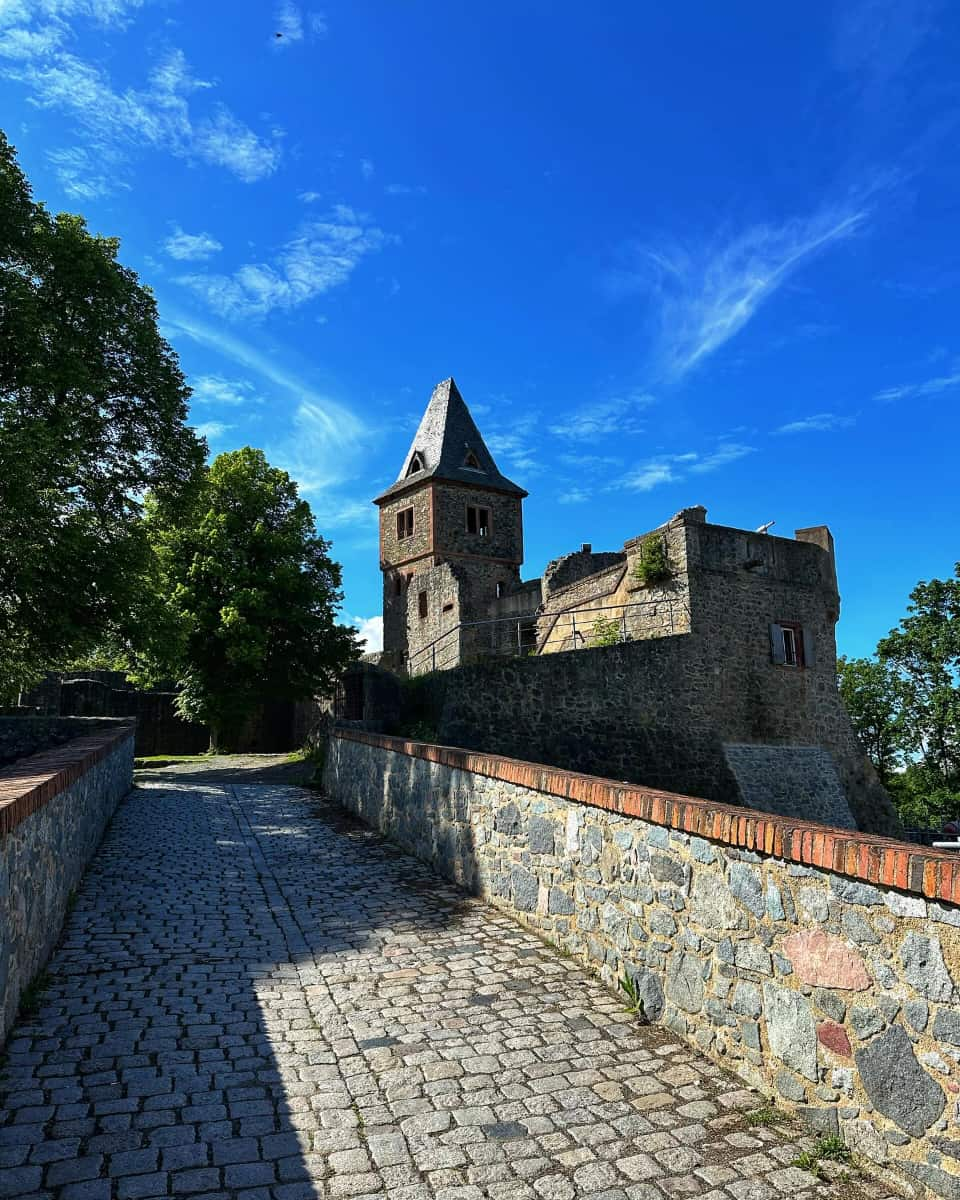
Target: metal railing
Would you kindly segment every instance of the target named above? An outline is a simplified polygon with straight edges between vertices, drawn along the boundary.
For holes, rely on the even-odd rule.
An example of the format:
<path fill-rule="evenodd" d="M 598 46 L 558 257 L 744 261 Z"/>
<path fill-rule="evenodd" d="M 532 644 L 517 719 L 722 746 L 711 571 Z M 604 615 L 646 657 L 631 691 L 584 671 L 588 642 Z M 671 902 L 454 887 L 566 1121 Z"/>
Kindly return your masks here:
<path fill-rule="evenodd" d="M 407 658 L 407 672 L 412 675 L 450 668 L 473 658 L 492 656 L 503 657 L 531 656 L 671 635 L 689 631 L 689 610 L 685 598 L 676 597 L 662 600 L 632 602 L 565 610 L 554 613 L 534 612 L 456 624 Z"/>

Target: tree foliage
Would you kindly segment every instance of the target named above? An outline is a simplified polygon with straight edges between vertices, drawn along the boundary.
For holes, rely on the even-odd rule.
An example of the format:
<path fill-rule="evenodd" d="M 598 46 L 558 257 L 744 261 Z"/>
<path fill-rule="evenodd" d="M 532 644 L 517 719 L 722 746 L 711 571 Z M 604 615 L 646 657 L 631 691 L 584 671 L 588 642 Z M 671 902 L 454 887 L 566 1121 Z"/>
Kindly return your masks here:
<path fill-rule="evenodd" d="M 15 692 L 45 669 L 96 645 L 132 602 L 148 554 L 140 515 L 144 492 L 151 491 L 157 505 L 172 511 L 184 503 L 202 465 L 206 446 L 185 423 L 189 393 L 174 353 L 158 332 L 155 298 L 117 258 L 118 241 L 90 233 L 80 216 L 52 215 L 34 200 L 11 145 L 0 132 L 0 698 Z"/>
<path fill-rule="evenodd" d="M 837 667 L 841 694 L 859 735 L 907 825 L 936 827 L 946 819 L 960 817 L 960 563 L 956 564 L 954 579 L 921 581 L 910 594 L 906 617 L 878 644 L 876 657 L 869 659 L 840 659 Z"/>
<path fill-rule="evenodd" d="M 172 523 L 163 508 L 150 504 L 146 524 L 154 555 L 155 577 L 143 594 L 156 598 L 141 611 L 139 628 L 133 640 L 148 648 L 140 657 L 141 682 L 173 677 L 181 686 L 178 704 L 183 717 L 210 725 L 213 749 L 234 749 L 245 722 L 270 700 L 305 698 L 331 691 L 344 665 L 359 654 L 356 631 L 336 624 L 336 611 L 342 597 L 340 566 L 329 558 L 329 543 L 317 535 L 310 506 L 298 496 L 297 486 L 285 472 L 269 465 L 262 451 L 247 448 L 218 455 L 208 469 L 191 511 Z"/>

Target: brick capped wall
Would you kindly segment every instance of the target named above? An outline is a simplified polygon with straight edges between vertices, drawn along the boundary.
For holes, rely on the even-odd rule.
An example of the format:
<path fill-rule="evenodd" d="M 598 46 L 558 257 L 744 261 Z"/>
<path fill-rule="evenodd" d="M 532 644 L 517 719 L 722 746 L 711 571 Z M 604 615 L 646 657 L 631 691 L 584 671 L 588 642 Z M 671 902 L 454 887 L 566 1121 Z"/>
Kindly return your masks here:
<path fill-rule="evenodd" d="M 960 1110 L 960 858 L 893 841 L 502 757 L 339 729 L 332 737 L 325 772 L 327 792 L 354 813 L 473 892 L 478 893 L 599 973 L 612 988 L 625 973 L 634 978 L 648 1014 L 798 1114 L 821 1133 L 840 1133 L 854 1150 L 886 1171 L 954 1200 L 960 1193 Z"/>
<path fill-rule="evenodd" d="M 26 757 L 0 771 L 0 921 L 0 1046 L 15 1016 L 23 990 L 42 969 L 59 937 L 70 893 L 77 886 L 118 803 L 131 787 L 134 749 L 134 726 L 116 721 L 107 729 L 101 729 L 42 753 Z"/>

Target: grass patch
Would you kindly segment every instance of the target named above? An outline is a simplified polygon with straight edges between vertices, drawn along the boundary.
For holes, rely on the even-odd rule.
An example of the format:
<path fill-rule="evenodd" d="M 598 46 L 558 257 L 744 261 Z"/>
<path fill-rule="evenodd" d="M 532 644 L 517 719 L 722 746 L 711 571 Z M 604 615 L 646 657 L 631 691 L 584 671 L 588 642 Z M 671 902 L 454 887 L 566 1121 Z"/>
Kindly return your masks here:
<path fill-rule="evenodd" d="M 211 756 L 207 753 L 200 755 L 181 755 L 177 756 L 169 755 L 139 756 L 134 758 L 134 767 L 139 768 L 148 766 L 155 767 L 161 767 L 179 764 L 196 762 L 200 763 L 209 761 Z"/>
<path fill-rule="evenodd" d="M 818 1139 L 812 1150 L 801 1152 L 793 1161 L 791 1165 L 810 1172 L 819 1178 L 823 1178 L 822 1161 L 829 1161 L 848 1164 L 852 1162 L 852 1155 L 850 1150 L 838 1135 L 828 1135 Z"/>
<path fill-rule="evenodd" d="M 744 1113 L 744 1119 L 747 1125 L 752 1126 L 768 1127 L 779 1124 L 793 1124 L 796 1120 L 792 1116 L 779 1110 L 770 1104 L 766 1104 L 754 1110 Z"/>

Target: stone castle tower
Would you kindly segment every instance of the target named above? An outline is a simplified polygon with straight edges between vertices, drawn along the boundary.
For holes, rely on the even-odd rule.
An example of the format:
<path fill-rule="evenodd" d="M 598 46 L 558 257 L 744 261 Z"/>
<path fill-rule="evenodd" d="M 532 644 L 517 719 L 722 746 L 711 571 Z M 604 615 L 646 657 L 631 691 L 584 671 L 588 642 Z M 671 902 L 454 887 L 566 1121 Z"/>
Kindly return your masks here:
<path fill-rule="evenodd" d="M 482 622 L 520 589 L 520 566 L 523 560 L 522 499 L 528 494 L 500 472 L 452 377 L 436 385 L 396 482 L 374 500 L 380 510 L 380 557 L 383 576 L 384 662 L 415 674 L 458 664 L 477 627 L 469 623 Z"/>

